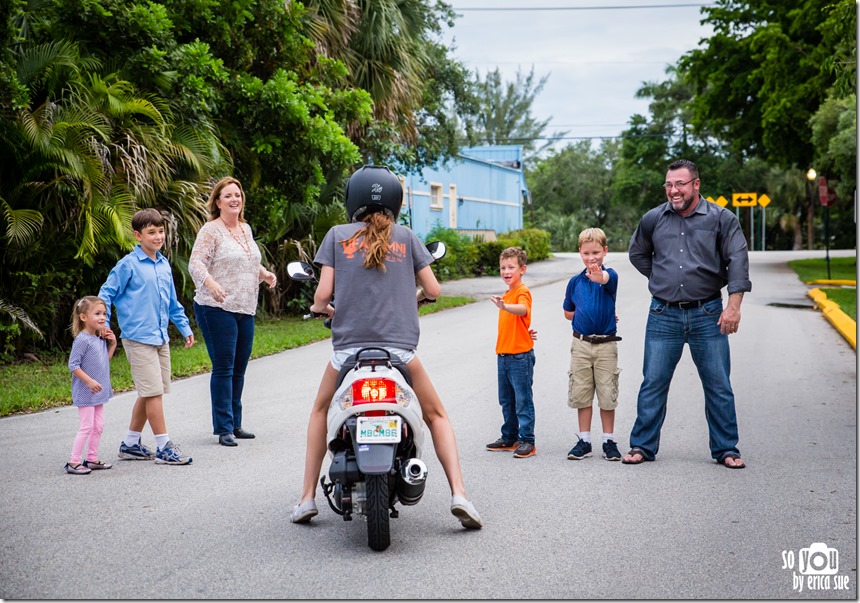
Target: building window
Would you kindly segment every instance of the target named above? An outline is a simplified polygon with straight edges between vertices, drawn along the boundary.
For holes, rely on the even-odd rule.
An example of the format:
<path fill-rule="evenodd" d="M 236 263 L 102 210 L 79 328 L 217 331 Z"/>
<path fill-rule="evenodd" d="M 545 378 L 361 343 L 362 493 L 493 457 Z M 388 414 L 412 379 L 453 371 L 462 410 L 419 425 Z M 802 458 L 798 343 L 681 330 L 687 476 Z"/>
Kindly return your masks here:
<path fill-rule="evenodd" d="M 444 208 L 443 199 L 443 191 L 441 183 L 436 183 L 430 182 L 430 208 L 440 210 Z"/>

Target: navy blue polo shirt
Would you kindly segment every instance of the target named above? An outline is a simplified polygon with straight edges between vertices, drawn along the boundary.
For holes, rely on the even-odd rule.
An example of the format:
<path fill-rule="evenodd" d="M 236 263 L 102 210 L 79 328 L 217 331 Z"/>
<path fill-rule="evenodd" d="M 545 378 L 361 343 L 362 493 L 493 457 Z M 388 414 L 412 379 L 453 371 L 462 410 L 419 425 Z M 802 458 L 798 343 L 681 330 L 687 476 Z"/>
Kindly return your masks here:
<path fill-rule="evenodd" d="M 617 272 L 610 268 L 601 267 L 609 274 L 609 281 L 604 285 L 593 282 L 586 277 L 586 269 L 569 280 L 563 304 L 563 310 L 575 313 L 572 322 L 572 330 L 584 335 L 616 335 L 616 319 L 615 302 L 617 290 L 618 278 Z"/>

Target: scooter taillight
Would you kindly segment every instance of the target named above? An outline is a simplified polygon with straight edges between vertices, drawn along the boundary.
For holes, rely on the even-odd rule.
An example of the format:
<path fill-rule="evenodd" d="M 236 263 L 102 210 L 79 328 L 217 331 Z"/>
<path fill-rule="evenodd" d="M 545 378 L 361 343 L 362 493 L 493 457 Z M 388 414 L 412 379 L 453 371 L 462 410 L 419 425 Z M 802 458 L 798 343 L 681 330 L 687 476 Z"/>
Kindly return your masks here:
<path fill-rule="evenodd" d="M 396 403 L 396 383 L 390 379 L 371 378 L 356 380 L 352 385 L 353 404 L 382 403 Z M 364 414 L 371 416 L 380 416 L 385 414 L 384 411 L 370 411 Z"/>

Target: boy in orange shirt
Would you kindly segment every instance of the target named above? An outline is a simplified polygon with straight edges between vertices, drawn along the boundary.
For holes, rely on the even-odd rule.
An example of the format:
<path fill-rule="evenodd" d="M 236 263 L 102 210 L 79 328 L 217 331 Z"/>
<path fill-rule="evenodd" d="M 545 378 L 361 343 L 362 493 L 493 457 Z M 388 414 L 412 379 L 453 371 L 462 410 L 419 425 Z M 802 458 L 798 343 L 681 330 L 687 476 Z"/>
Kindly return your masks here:
<path fill-rule="evenodd" d="M 533 339 L 530 330 L 532 298 L 529 290 L 521 280 L 526 271 L 527 254 L 520 247 L 509 247 L 500 254 L 500 273 L 509 290 L 502 296 L 491 296 L 491 301 L 499 308 L 498 333 L 496 346 L 499 402 L 502 408 L 504 422 L 501 429 L 501 438 L 485 447 L 490 451 L 513 451 L 514 458 L 526 458 L 536 455 L 534 428 L 535 417 L 532 388 L 535 359 Z"/>

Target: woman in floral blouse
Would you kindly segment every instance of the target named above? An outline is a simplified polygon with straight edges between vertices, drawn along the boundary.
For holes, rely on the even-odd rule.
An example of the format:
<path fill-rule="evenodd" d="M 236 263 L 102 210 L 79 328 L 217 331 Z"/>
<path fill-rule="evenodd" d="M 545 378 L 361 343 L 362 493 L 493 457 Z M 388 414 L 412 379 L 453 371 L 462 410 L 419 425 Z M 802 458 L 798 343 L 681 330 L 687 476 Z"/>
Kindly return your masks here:
<path fill-rule="evenodd" d="M 254 323 L 260 283 L 265 281 L 271 289 L 277 285 L 276 276 L 261 264 L 261 253 L 243 216 L 245 197 L 240 181 L 226 176 L 215 184 L 208 200 L 209 221 L 199 230 L 189 261 L 189 270 L 196 287 L 194 302 L 195 315 L 206 344 L 212 365 L 210 391 L 214 435 L 219 435 L 219 444 L 226 446 L 237 446 L 236 438 L 249 439 L 256 436 L 242 428 L 242 395 L 245 371 L 250 357 L 254 335 Z"/>

